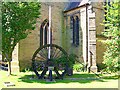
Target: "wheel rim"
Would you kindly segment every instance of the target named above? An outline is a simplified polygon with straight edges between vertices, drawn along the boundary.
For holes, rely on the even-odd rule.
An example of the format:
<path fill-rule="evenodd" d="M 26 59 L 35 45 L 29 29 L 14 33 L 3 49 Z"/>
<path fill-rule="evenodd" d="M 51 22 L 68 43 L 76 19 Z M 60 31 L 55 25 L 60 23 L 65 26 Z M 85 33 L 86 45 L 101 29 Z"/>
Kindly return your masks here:
<path fill-rule="evenodd" d="M 65 50 L 59 46 L 54 44 L 46 44 L 48 45 L 44 45 L 43 47 L 37 49 L 34 54 L 32 58 L 32 64 L 33 70 L 38 77 L 39 78 L 41 79 L 45 77 L 43 76 L 47 73 L 48 69 L 48 65 L 49 66 L 54 66 L 54 70 L 53 70 L 58 78 L 63 78 L 64 74 L 65 76 L 66 71 L 66 67 L 68 60 L 67 62 L 68 58 L 67 60 L 67 54 Z M 48 58 L 48 48 L 51 48 L 51 52 L 49 53 L 51 53 L 50 60 Z M 50 61 L 53 63 L 50 65 L 48 64 L 48 61 Z"/>

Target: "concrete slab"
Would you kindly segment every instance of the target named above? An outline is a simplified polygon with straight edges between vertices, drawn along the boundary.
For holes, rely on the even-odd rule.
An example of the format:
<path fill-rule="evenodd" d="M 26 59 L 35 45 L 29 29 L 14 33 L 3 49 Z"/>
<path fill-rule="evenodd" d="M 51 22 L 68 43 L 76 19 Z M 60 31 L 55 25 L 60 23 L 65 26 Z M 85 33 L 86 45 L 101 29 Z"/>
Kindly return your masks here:
<path fill-rule="evenodd" d="M 15 86 L 15 84 L 11 82 L 4 82 L 4 86 L 8 87 L 11 86 Z"/>

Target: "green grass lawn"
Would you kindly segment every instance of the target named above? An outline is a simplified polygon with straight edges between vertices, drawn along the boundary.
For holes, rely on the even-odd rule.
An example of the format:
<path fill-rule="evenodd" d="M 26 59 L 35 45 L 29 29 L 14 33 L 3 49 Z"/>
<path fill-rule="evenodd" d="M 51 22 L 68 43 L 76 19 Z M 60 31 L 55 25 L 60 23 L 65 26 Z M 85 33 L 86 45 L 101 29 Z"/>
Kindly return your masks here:
<path fill-rule="evenodd" d="M 4 82 L 10 82 L 15 83 L 15 86 L 8 87 L 11 88 L 118 88 L 118 76 L 112 75 L 108 74 L 110 75 L 99 75 L 103 78 L 100 78 L 93 74 L 83 73 L 74 73 L 74 75 L 72 76 L 67 76 L 63 78 L 65 79 L 61 80 L 54 80 L 57 82 L 47 82 L 44 80 L 38 80 L 34 75 L 34 78 L 32 78 L 32 74 L 31 72 L 27 72 L 23 73 L 23 72 L 16 74 L 10 75 L 12 76 L 7 76 L 7 72 L 5 71 L 0 71 L 0 89 L 2 88 L 6 88 L 6 86 L 4 86 Z"/>

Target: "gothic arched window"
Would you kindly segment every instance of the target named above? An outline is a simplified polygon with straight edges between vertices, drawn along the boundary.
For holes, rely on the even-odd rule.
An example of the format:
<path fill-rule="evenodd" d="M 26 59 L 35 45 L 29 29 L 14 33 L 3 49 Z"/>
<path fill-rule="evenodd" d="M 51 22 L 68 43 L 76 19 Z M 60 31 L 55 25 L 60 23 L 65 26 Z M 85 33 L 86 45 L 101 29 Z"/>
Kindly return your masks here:
<path fill-rule="evenodd" d="M 79 44 L 79 17 L 77 16 L 73 17 L 72 15 L 70 18 L 70 27 L 72 31 L 72 43 L 74 46 L 78 46 Z"/>
<path fill-rule="evenodd" d="M 40 46 L 44 46 L 42 45 L 48 44 L 48 39 L 47 41 L 48 37 L 48 24 L 49 26 L 48 21 L 46 18 L 41 25 L 40 30 Z"/>
<path fill-rule="evenodd" d="M 45 25 L 44 32 L 44 45 L 47 44 L 47 39 L 48 27 L 49 26 Z"/>
<path fill-rule="evenodd" d="M 76 29 L 75 31 L 76 35 L 76 41 L 75 42 L 77 43 L 75 43 L 78 47 L 79 43 L 79 19 L 77 15 L 76 17 L 76 24 L 75 22 L 76 26 L 75 25 Z"/>

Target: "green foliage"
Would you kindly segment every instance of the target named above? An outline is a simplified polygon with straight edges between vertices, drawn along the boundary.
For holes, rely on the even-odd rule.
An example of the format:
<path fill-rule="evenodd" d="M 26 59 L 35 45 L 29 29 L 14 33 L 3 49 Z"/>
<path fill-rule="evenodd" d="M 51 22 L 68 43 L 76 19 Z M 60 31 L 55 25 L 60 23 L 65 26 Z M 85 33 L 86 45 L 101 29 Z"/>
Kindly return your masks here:
<path fill-rule="evenodd" d="M 3 2 L 2 5 L 2 49 L 3 55 L 7 58 L 8 62 L 11 58 L 11 55 L 14 49 L 14 48 L 19 41 L 26 38 L 29 33 L 30 33 L 32 29 L 33 30 L 35 29 L 36 19 L 37 18 L 39 17 L 40 11 L 39 13 L 40 5 L 39 3 L 27 2 Z"/>
<path fill-rule="evenodd" d="M 67 56 L 63 56 L 59 58 L 57 58 L 54 60 L 52 61 L 56 64 L 54 65 L 58 65 L 59 66 L 60 65 L 64 67 L 67 65 L 69 65 L 67 66 L 72 68 L 75 63 L 75 62 L 77 58 L 77 56 L 73 54 L 71 54 Z"/>
<path fill-rule="evenodd" d="M 30 2 L 2 2 L 2 54 L 6 59 L 9 63 L 9 74 L 11 74 L 11 67 L 12 53 L 16 45 L 20 40 L 25 39 L 30 32 L 35 29 L 36 19 L 37 18 L 39 17 L 40 13 L 39 11 L 40 7 L 40 3 Z"/>
<path fill-rule="evenodd" d="M 105 69 L 111 70 L 109 71 L 114 72 L 118 71 L 119 68 L 120 70 L 120 17 L 119 12 L 120 14 L 119 10 L 120 12 L 120 1 L 118 0 L 114 0 L 116 1 L 111 2 L 109 6 L 108 3 L 105 7 L 108 9 L 104 11 L 106 12 L 105 18 L 106 16 L 106 21 L 104 21 L 106 29 L 105 28 L 105 32 L 103 32 L 103 36 L 104 35 L 107 37 L 109 38 L 105 41 L 107 47 L 106 48 L 106 52 L 104 54 L 104 59 L 103 63 L 108 67 Z"/>
<path fill-rule="evenodd" d="M 101 63 L 99 63 L 98 65 L 97 63 L 98 71 L 99 72 L 100 72 L 105 69 L 106 69 L 106 68 L 105 64 Z"/>
<path fill-rule="evenodd" d="M 77 57 L 78 59 L 77 55 L 73 54 L 71 54 L 68 56 L 69 62 L 69 67 L 74 67 L 72 66 L 76 63 L 74 62 L 77 61 Z"/>
<path fill-rule="evenodd" d="M 84 66 L 82 64 L 78 63 L 73 65 L 73 70 L 79 72 L 84 70 Z"/>
<path fill-rule="evenodd" d="M 66 62 L 67 64 L 68 62 L 67 56 L 63 55 L 62 57 L 54 59 L 53 61 L 55 65 L 58 65 L 56 66 L 64 68 L 66 66 Z"/>

